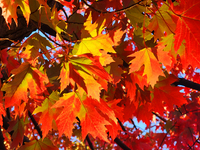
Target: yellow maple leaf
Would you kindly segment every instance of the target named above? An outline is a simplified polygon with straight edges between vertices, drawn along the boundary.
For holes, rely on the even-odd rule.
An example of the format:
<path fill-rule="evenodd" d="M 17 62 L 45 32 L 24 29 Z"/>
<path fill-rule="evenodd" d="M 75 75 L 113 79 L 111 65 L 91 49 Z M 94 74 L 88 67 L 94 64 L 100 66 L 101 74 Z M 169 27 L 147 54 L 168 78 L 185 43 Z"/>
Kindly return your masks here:
<path fill-rule="evenodd" d="M 92 22 L 91 24 L 92 18 L 91 13 L 84 24 L 85 28 L 82 31 L 81 38 L 82 38 L 81 42 L 77 42 L 74 46 L 74 48 L 72 52 L 73 55 L 79 55 L 89 53 L 93 54 L 95 56 L 101 56 L 102 54 L 100 50 L 104 50 L 105 52 L 116 53 L 113 47 L 113 46 L 117 45 L 121 38 L 124 33 L 124 32 L 119 29 L 116 31 L 114 37 L 117 35 L 117 38 L 111 39 L 109 35 L 110 34 L 102 34 L 103 28 L 104 30 L 104 25 L 105 21 L 100 25 L 96 22 L 92 24 Z"/>

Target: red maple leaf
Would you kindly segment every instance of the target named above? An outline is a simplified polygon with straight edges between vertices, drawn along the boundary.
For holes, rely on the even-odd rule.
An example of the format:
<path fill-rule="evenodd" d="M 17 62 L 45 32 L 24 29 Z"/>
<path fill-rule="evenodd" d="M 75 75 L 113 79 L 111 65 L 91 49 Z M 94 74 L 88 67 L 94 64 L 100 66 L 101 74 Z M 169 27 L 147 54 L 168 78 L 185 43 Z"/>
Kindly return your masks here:
<path fill-rule="evenodd" d="M 200 14 L 199 10 L 200 6 L 200 1 L 198 0 L 181 0 L 178 5 L 174 6 L 172 4 L 172 9 L 175 14 L 176 17 L 178 17 L 177 25 L 175 33 L 174 49 L 177 51 L 184 39 L 185 40 L 186 48 L 184 56 L 183 54 L 183 58 L 182 62 L 186 61 L 188 66 L 190 63 L 194 67 L 198 67 L 200 64 L 200 55 L 195 55 L 199 52 L 200 48 Z"/>
<path fill-rule="evenodd" d="M 158 81 L 154 88 L 154 89 L 151 95 L 152 100 L 151 107 L 152 109 L 160 114 L 163 114 L 164 110 L 164 106 L 167 106 L 167 110 L 169 111 L 173 110 L 173 106 L 175 105 L 180 106 L 183 104 L 187 103 L 186 99 L 183 97 L 183 93 L 180 93 L 181 87 L 173 87 L 171 84 L 178 80 L 175 76 L 171 75 L 170 75 L 166 78 L 162 77 L 161 79 L 160 77 L 160 81 Z"/>

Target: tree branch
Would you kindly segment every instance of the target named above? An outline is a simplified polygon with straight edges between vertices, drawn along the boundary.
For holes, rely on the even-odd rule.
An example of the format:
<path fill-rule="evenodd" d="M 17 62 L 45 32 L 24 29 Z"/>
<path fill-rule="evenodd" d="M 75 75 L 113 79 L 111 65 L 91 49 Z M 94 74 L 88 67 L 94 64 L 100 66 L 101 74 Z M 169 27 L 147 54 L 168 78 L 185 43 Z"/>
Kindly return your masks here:
<path fill-rule="evenodd" d="M 1 150 L 6 150 L 6 148 L 4 144 L 4 139 L 1 129 L 1 125 L 0 128 L 0 146 Z"/>
<path fill-rule="evenodd" d="M 132 150 L 124 144 L 117 136 L 114 140 L 115 143 L 124 150 Z"/>
<path fill-rule="evenodd" d="M 200 91 L 200 84 L 187 80 L 183 78 L 179 78 L 179 81 L 174 82 L 172 85 L 176 86 L 180 85 L 190 88 Z"/>
<path fill-rule="evenodd" d="M 35 128 L 42 139 L 42 132 L 38 124 L 34 118 L 30 111 L 28 111 L 29 118 L 30 118 L 35 127 Z"/>
<path fill-rule="evenodd" d="M 126 130 L 121 121 L 117 118 L 119 124 L 124 132 L 126 132 Z"/>
<path fill-rule="evenodd" d="M 87 134 L 86 139 L 91 150 L 94 150 L 93 144 L 92 143 L 88 135 Z"/>
<path fill-rule="evenodd" d="M 86 141 L 87 141 L 89 146 L 91 150 L 94 150 L 94 147 L 88 135 L 86 137 Z M 78 120 L 78 124 L 81 129 L 81 122 L 79 118 L 77 117 L 75 118 Z"/>
<path fill-rule="evenodd" d="M 130 119 L 135 129 L 138 130 L 138 129 L 135 124 L 133 120 L 134 119 Z M 140 139 L 140 134 L 138 135 L 139 137 Z"/>
<path fill-rule="evenodd" d="M 167 122 L 167 120 L 156 113 L 154 112 L 151 113 L 153 114 L 157 117 L 164 122 Z"/>

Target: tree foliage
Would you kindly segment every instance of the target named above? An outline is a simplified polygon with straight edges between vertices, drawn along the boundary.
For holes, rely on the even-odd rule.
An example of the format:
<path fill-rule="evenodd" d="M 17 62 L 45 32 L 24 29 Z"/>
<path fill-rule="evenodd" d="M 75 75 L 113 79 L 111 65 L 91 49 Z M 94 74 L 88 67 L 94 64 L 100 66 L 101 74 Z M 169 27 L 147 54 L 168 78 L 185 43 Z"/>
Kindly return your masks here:
<path fill-rule="evenodd" d="M 200 64 L 200 28 L 200 0 L 69 0 L 0 0 L 0 75 L 1 81 L 0 102 L 0 145 L 2 149 L 36 150 L 63 149 L 146 149 L 158 149 L 166 147 L 170 149 L 192 149 L 199 148 L 200 116 L 199 86 L 200 78 L 199 68 Z M 142 129 L 133 121 L 137 120 L 146 123 L 146 129 Z M 124 122 L 128 122 L 128 126 L 125 126 Z"/>

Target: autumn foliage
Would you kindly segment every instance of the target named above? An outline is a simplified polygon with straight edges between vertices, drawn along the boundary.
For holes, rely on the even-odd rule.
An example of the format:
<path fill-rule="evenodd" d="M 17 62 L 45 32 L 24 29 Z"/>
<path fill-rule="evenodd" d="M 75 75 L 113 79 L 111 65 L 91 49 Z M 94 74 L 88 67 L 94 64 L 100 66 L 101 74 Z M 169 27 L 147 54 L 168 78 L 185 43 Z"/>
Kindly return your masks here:
<path fill-rule="evenodd" d="M 0 76 L 1 80 L 0 101 L 0 149 L 39 150 L 76 149 L 131 149 L 144 150 L 168 148 L 173 149 L 200 149 L 200 101 L 199 97 L 200 83 L 200 32 L 200 0 L 194 0 L 60 0 L 0 0 Z M 135 124 L 136 119 L 146 124 L 145 129 Z"/>

